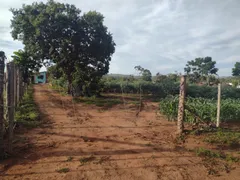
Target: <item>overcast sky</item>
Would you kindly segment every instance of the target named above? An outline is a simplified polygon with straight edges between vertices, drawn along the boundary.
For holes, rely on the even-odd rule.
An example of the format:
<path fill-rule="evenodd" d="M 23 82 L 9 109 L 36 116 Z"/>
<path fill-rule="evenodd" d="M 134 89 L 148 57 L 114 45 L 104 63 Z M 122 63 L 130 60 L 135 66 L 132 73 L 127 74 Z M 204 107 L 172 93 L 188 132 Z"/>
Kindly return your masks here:
<path fill-rule="evenodd" d="M 110 73 L 135 74 L 134 66 L 139 65 L 150 70 L 154 75 L 158 72 L 164 74 L 176 71 L 181 73 L 187 61 L 199 57 L 211 56 L 217 63 L 219 70 L 219 75 L 223 76 L 227 75 L 231 75 L 231 69 L 236 61 L 240 61 L 240 0 L 66 0 L 62 0 L 59 2 L 66 2 L 75 5 L 84 12 L 91 10 L 96 10 L 102 13 L 105 17 L 105 24 L 109 29 L 117 45 L 115 54 L 113 55 L 110 67 Z M 1 0 L 0 11 L 0 50 L 5 51 L 6 55 L 10 59 L 12 52 L 22 48 L 21 42 L 13 41 L 10 32 L 10 20 L 12 16 L 8 8 L 20 8 L 23 3 L 28 4 L 33 2 L 33 0 Z"/>

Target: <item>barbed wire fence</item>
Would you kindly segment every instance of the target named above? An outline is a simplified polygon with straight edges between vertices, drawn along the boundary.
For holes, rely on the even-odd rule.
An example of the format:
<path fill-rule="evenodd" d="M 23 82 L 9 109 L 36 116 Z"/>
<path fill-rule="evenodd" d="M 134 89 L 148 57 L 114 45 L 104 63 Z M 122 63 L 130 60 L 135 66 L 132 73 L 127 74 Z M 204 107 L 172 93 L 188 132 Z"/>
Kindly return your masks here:
<path fill-rule="evenodd" d="M 2 156 L 6 153 L 4 152 L 12 153 L 13 149 L 12 145 L 14 132 L 13 134 L 15 123 L 14 117 L 16 109 L 21 101 L 22 98 L 27 88 L 27 83 L 24 83 L 22 73 L 20 69 L 14 62 L 10 62 L 5 64 L 4 60 L 1 60 L 0 63 L 0 153 Z M 6 140 L 3 138 L 7 136 Z"/>

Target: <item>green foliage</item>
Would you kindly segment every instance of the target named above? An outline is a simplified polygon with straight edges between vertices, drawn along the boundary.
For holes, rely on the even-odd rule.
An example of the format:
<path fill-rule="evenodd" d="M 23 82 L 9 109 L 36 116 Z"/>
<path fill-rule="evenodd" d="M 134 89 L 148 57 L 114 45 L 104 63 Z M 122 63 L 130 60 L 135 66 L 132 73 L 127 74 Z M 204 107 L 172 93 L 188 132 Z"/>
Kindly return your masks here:
<path fill-rule="evenodd" d="M 40 3 L 36 2 L 29 5 L 24 5 L 19 9 L 10 9 L 14 16 L 11 22 L 12 32 L 12 38 L 22 41 L 32 58 L 31 60 L 43 64 L 46 59 L 51 59 L 61 70 L 68 82 L 68 93 L 71 93 L 73 80 L 78 84 L 82 83 L 85 88 L 93 89 L 94 92 L 97 87 L 92 85 L 98 84 L 99 80 L 104 74 L 108 73 L 111 57 L 115 50 L 115 44 L 111 34 L 103 23 L 104 18 L 103 15 L 97 12 L 93 11 L 80 15 L 80 10 L 73 5 L 55 2 L 54 0 L 50 0 L 45 3 L 41 2 Z"/>
<path fill-rule="evenodd" d="M 212 151 L 201 147 L 197 149 L 196 150 L 196 155 L 199 156 L 203 157 L 216 158 L 222 158 L 223 157 L 222 154 L 221 154 L 217 152 Z"/>
<path fill-rule="evenodd" d="M 33 73 L 34 72 L 38 72 L 41 66 L 42 65 L 38 63 L 40 62 L 34 61 L 34 60 L 27 51 L 21 50 L 17 50 L 19 51 L 14 52 L 12 57 L 15 64 L 19 66 L 21 73 L 22 71 L 23 81 L 27 83 L 28 81 L 28 80 Z"/>
<path fill-rule="evenodd" d="M 240 62 L 236 62 L 233 69 L 232 70 L 232 76 L 240 76 Z"/>
<path fill-rule="evenodd" d="M 186 139 L 186 137 L 183 133 L 182 135 L 178 136 L 174 139 L 174 143 L 179 144 L 185 143 Z"/>
<path fill-rule="evenodd" d="M 207 136 L 204 140 L 205 141 L 210 143 L 213 144 L 225 145 L 233 147 L 239 147 L 240 145 L 240 132 L 236 132 L 226 131 L 221 130 L 217 132 Z"/>
<path fill-rule="evenodd" d="M 105 78 L 101 80 L 103 85 L 102 88 L 102 92 L 117 93 L 122 93 L 122 91 L 125 93 L 139 93 L 140 91 L 140 87 L 143 94 L 151 94 L 160 98 L 164 98 L 168 95 L 172 95 L 174 96 L 179 94 L 179 83 L 174 81 L 167 78 L 165 79 L 161 79 L 160 81 L 156 82 L 149 82 L 137 80 L 131 81 L 129 81 L 127 77 L 126 80 L 114 79 L 109 79 Z M 216 99 L 217 97 L 217 87 L 207 86 L 203 86 L 193 85 L 191 84 L 187 86 L 187 90 L 186 94 L 188 97 L 192 97 L 196 98 L 200 97 L 208 99 Z M 234 98 L 235 99 L 240 98 L 240 89 L 224 86 L 222 88 L 222 99 Z"/>
<path fill-rule="evenodd" d="M 73 160 L 73 157 L 71 156 L 69 156 L 66 161 L 67 162 L 69 162 Z"/>
<path fill-rule="evenodd" d="M 51 88 L 56 91 L 58 91 L 58 92 L 63 94 L 67 94 L 68 89 L 68 85 L 66 79 L 64 77 L 58 78 L 60 79 L 55 79 L 50 76 L 49 79 L 50 84 L 51 82 Z"/>
<path fill-rule="evenodd" d="M 184 70 L 190 78 L 190 81 L 194 82 L 198 82 L 200 77 L 207 77 L 208 79 L 208 85 L 209 83 L 209 75 L 218 73 L 216 72 L 219 70 L 215 67 L 216 63 L 214 60 L 213 62 L 211 57 L 206 57 L 204 58 L 197 58 L 194 60 L 188 61 Z"/>
<path fill-rule="evenodd" d="M 170 81 L 162 83 L 156 83 L 144 81 L 136 81 L 132 82 L 126 81 L 120 81 L 116 80 L 114 81 L 103 81 L 104 86 L 103 87 L 103 92 L 116 93 L 122 93 L 122 91 L 125 93 L 140 93 L 140 89 L 143 94 L 151 94 L 155 96 L 162 97 L 166 97 L 167 94 L 171 94 L 175 95 L 179 93 L 179 84 Z"/>
<path fill-rule="evenodd" d="M 52 80 L 57 79 L 63 78 L 64 76 L 64 74 L 62 70 L 56 65 L 51 65 L 53 66 L 48 67 L 47 71 L 48 75 L 48 79 Z"/>
<path fill-rule="evenodd" d="M 121 100 L 117 99 L 109 99 L 109 98 L 107 99 L 103 97 L 82 97 L 80 98 L 74 98 L 73 101 L 77 103 L 81 102 L 87 104 L 91 104 L 101 107 L 111 108 L 113 106 L 118 104 L 122 104 L 123 102 Z"/>
<path fill-rule="evenodd" d="M 187 97 L 186 104 L 188 108 L 204 121 L 207 122 L 215 122 L 216 120 L 217 106 L 217 101 L 212 99 L 196 98 Z M 222 122 L 236 121 L 240 121 L 240 99 L 223 99 L 221 102 L 221 115 L 220 117 Z M 160 112 L 165 115 L 168 119 L 169 120 L 175 120 L 177 119 L 178 107 L 178 97 L 176 96 L 170 96 L 160 101 Z M 184 121 L 191 123 L 197 122 L 196 121 L 196 117 L 190 113 L 186 108 L 185 110 L 185 114 Z"/>
<path fill-rule="evenodd" d="M 218 85 L 216 84 L 220 83 L 219 77 L 218 79 L 215 75 L 209 75 L 209 82 L 211 86 L 211 84 L 215 85 L 213 84 Z"/>
<path fill-rule="evenodd" d="M 153 81 L 155 81 L 157 83 L 163 83 L 171 81 L 172 82 L 179 82 L 180 76 L 180 74 L 176 73 L 178 72 L 168 74 L 166 75 L 160 74 L 159 71 L 153 79 Z"/>
<path fill-rule="evenodd" d="M 4 61 L 6 59 L 5 52 L 1 51 L 0 52 L 0 61 Z"/>
<path fill-rule="evenodd" d="M 192 85 L 188 85 L 187 88 L 186 92 L 187 96 L 193 97 L 196 98 L 200 97 L 208 99 L 216 99 L 217 97 L 218 91 L 217 87 L 205 86 Z M 238 89 L 226 86 L 222 86 L 221 91 L 221 97 L 222 99 L 226 99 L 230 98 L 235 99 L 240 98 L 240 89 Z"/>
<path fill-rule="evenodd" d="M 81 165 L 86 164 L 88 162 L 94 161 L 96 158 L 95 156 L 91 155 L 92 156 L 84 157 L 80 158 L 80 161 Z"/>
<path fill-rule="evenodd" d="M 160 83 L 167 80 L 167 75 L 163 75 L 159 73 L 157 73 L 155 78 L 155 82 Z"/>
<path fill-rule="evenodd" d="M 197 58 L 194 60 L 188 61 L 186 65 L 186 68 L 184 69 L 186 73 L 195 72 L 201 75 L 202 77 L 203 75 L 216 74 L 218 70 L 219 69 L 215 68 L 215 66 L 216 62 L 211 60 L 213 59 L 210 57 L 206 57 L 204 58 Z"/>
<path fill-rule="evenodd" d="M 178 105 L 179 101 L 177 96 L 169 96 L 165 98 L 160 101 L 160 112 L 165 115 L 168 119 L 169 120 L 176 120 L 178 113 Z"/>
<path fill-rule="evenodd" d="M 236 88 L 239 84 L 239 80 L 233 79 L 232 82 L 232 86 Z"/>
<path fill-rule="evenodd" d="M 55 170 L 59 173 L 66 173 L 70 171 L 70 169 L 68 168 L 62 168 L 58 170 Z"/>
<path fill-rule="evenodd" d="M 142 74 L 142 79 L 145 81 L 152 81 L 152 74 L 151 73 L 148 69 L 144 69 L 143 73 Z"/>
<path fill-rule="evenodd" d="M 214 98 L 214 99 L 217 98 L 217 87 L 204 86 L 192 85 L 187 85 L 186 92 L 187 96 L 193 97 L 196 98 L 200 97 L 209 99 Z"/>
<path fill-rule="evenodd" d="M 150 70 L 142 68 L 141 66 L 135 66 L 134 69 L 138 71 L 140 72 L 138 73 L 142 76 L 142 80 L 145 81 L 152 81 L 152 75 L 150 71 Z"/>
<path fill-rule="evenodd" d="M 201 148 L 196 149 L 196 155 L 201 157 L 210 158 L 219 158 L 227 161 L 234 162 L 238 162 L 239 160 L 239 158 L 231 156 L 231 155 L 223 153 L 224 152 L 217 152 L 210 150 L 200 147 Z"/>
<path fill-rule="evenodd" d="M 17 124 L 21 124 L 25 126 L 30 128 L 35 127 L 36 127 L 41 123 L 37 120 L 39 119 L 39 115 L 38 110 L 35 103 L 33 99 L 33 88 L 31 87 L 29 87 L 28 91 L 24 94 L 23 98 L 18 107 L 16 110 L 15 115 L 15 120 Z"/>

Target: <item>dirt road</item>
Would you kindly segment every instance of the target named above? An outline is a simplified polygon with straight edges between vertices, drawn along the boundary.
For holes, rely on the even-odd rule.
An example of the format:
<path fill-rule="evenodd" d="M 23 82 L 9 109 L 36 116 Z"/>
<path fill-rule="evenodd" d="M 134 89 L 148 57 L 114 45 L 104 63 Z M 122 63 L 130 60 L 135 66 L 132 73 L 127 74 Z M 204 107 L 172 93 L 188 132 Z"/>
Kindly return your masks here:
<path fill-rule="evenodd" d="M 192 179 L 196 180 L 213 179 L 217 178 L 208 175 L 208 171 L 202 162 L 201 158 L 183 148 L 177 147 L 173 142 L 173 138 L 176 128 L 175 124 L 167 121 L 156 116 L 157 107 L 149 103 L 140 114 L 136 117 L 136 108 L 127 107 L 123 105 L 117 105 L 108 110 L 103 110 L 92 105 L 77 104 L 73 104 L 70 97 L 63 97 L 49 89 L 47 85 L 37 85 L 35 88 L 35 100 L 39 107 L 42 113 L 41 120 L 45 123 L 41 127 L 28 131 L 20 136 L 27 138 L 29 143 L 28 147 L 23 151 L 22 158 L 16 158 L 10 161 L 8 166 L 5 166 L 5 171 L 0 175 L 0 179 L 43 180 L 59 180 L 63 179 L 70 180 L 79 180 L 83 179 L 104 180 L 110 179 L 117 180 L 154 180 L 158 179 L 175 180 Z M 216 179 L 224 179 L 228 176 L 222 176 Z M 229 179 L 237 179 L 237 176 L 233 177 Z"/>

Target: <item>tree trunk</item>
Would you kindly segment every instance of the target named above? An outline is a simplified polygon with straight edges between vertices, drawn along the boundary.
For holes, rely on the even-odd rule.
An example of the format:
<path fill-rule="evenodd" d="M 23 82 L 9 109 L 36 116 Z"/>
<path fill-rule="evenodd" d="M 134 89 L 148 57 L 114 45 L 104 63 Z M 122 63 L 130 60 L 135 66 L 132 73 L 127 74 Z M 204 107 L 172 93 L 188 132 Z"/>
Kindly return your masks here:
<path fill-rule="evenodd" d="M 73 95 L 72 92 L 72 77 L 69 76 L 68 79 L 68 90 L 67 91 L 69 92 L 67 92 L 70 96 L 70 94 Z"/>
<path fill-rule="evenodd" d="M 219 83 L 218 86 L 218 94 L 217 109 L 217 121 L 216 126 L 219 127 L 220 125 L 220 116 L 221 102 L 221 83 Z"/>
<path fill-rule="evenodd" d="M 3 93 L 4 79 L 4 57 L 0 57 L 0 158 L 2 159 L 4 156 L 4 145 L 3 141 L 4 125 L 4 109 L 3 105 L 4 105 L 3 97 Z"/>
<path fill-rule="evenodd" d="M 68 82 L 68 88 L 67 92 L 70 96 L 70 93 L 72 96 L 72 83 Z"/>
<path fill-rule="evenodd" d="M 208 74 L 207 76 L 207 84 L 209 87 L 210 83 L 210 81 L 209 83 L 210 79 Z"/>

